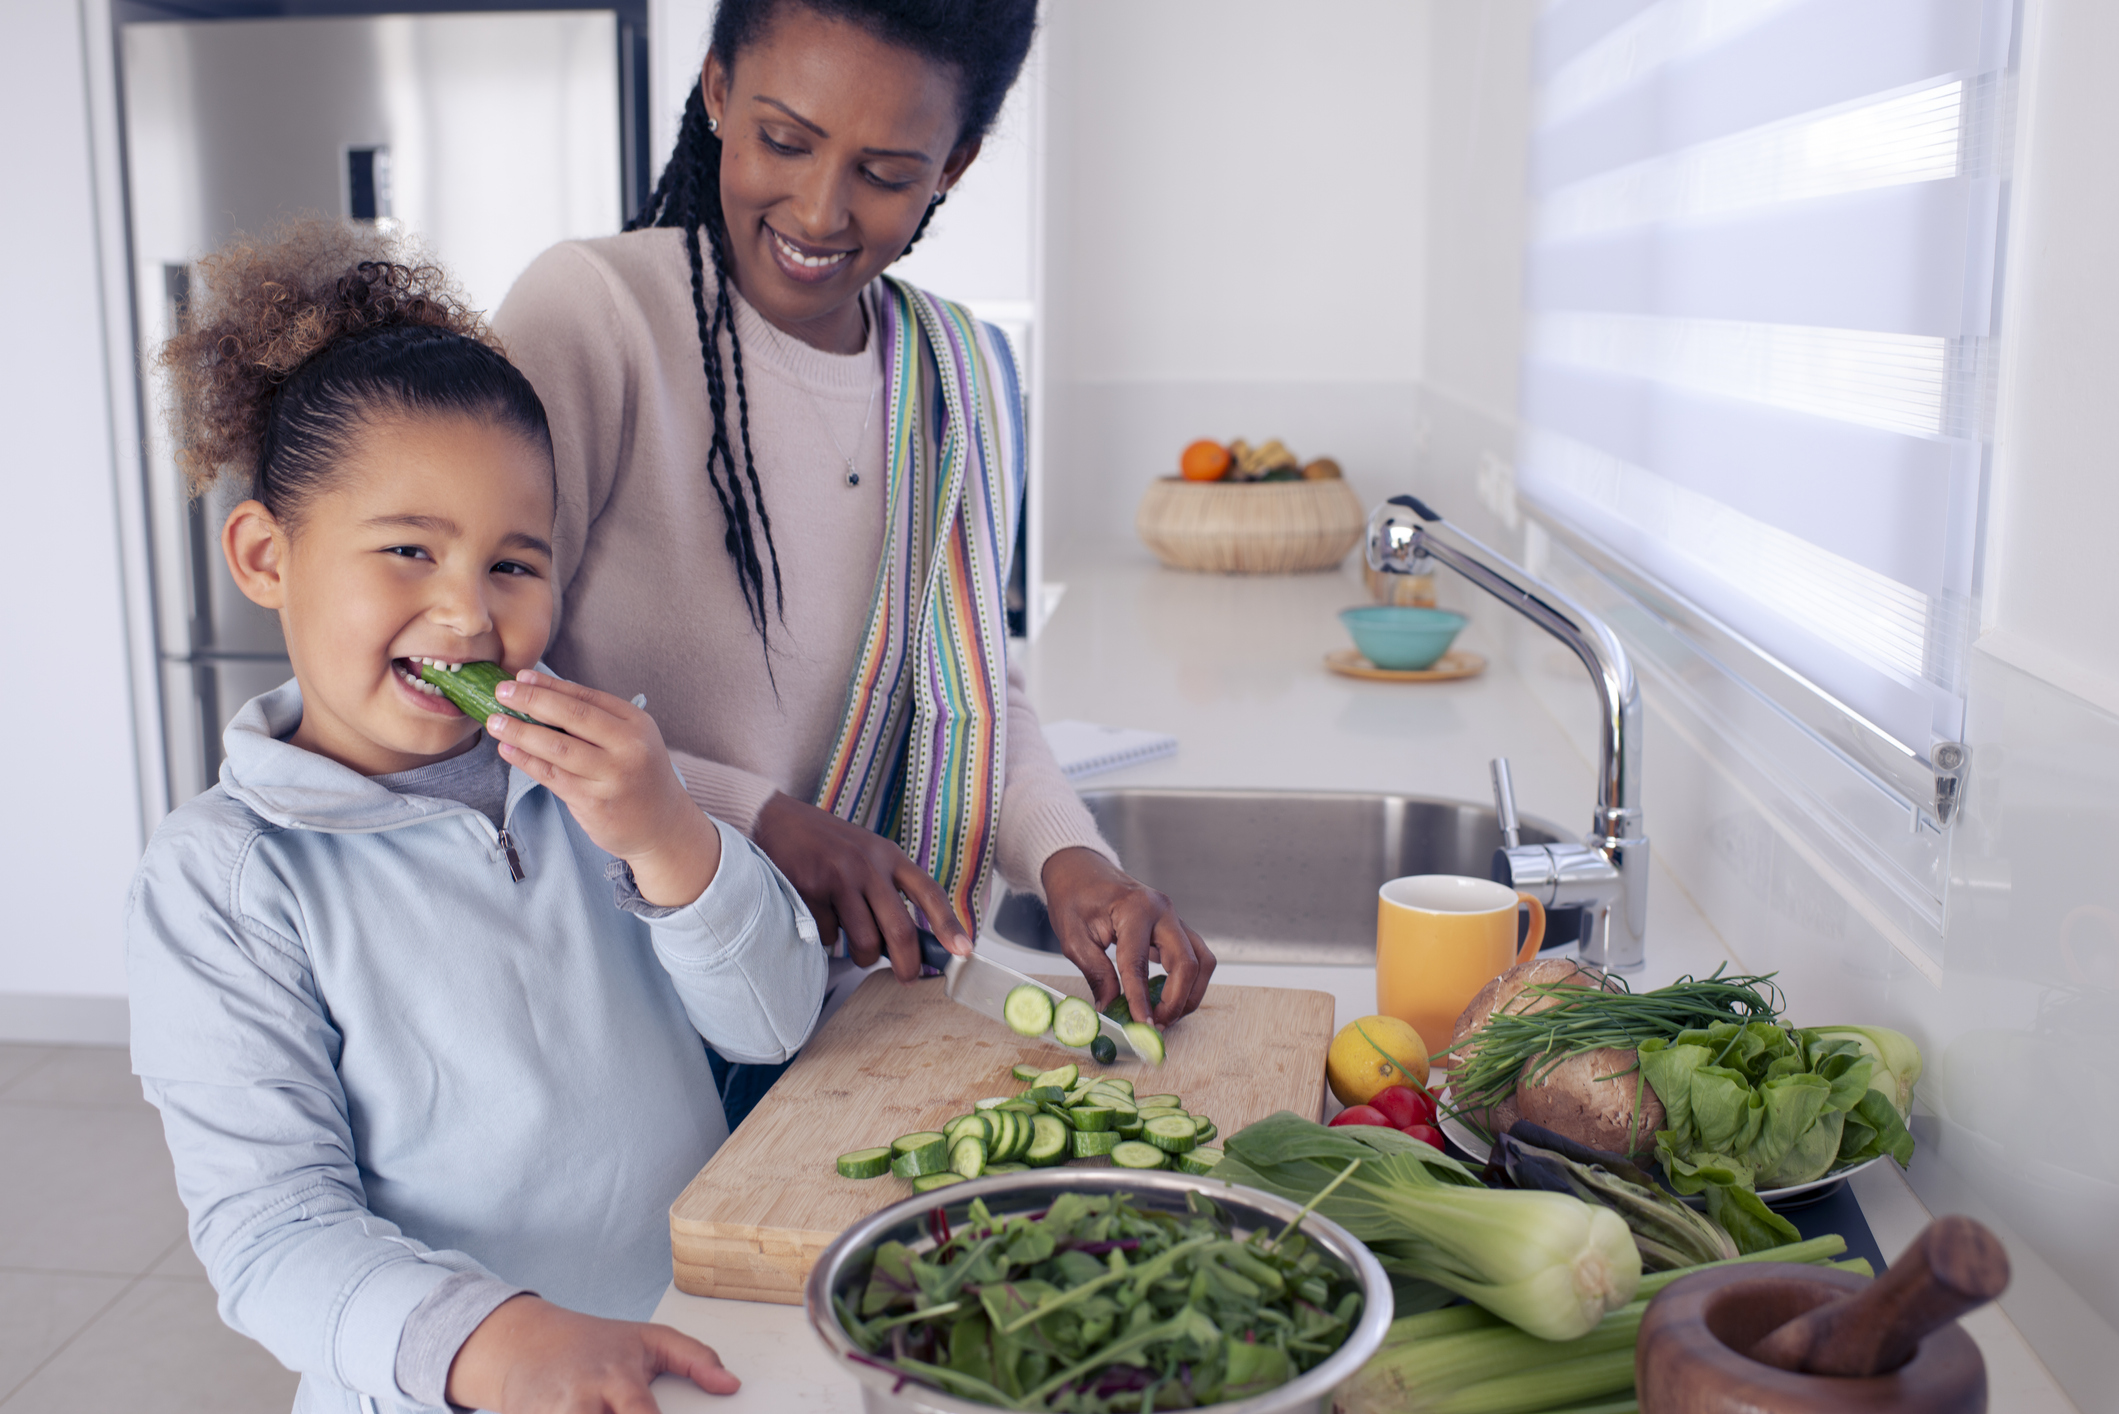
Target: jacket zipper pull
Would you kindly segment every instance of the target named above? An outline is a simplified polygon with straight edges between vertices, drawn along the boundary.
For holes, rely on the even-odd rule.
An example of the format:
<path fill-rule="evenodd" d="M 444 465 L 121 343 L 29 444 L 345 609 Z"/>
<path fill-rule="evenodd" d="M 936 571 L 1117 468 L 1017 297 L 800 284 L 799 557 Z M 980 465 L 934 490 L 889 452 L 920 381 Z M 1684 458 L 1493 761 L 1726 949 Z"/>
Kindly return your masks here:
<path fill-rule="evenodd" d="M 498 833 L 497 842 L 504 852 L 513 882 L 522 882 L 526 876 L 514 843 L 508 831 L 503 827 Z"/>

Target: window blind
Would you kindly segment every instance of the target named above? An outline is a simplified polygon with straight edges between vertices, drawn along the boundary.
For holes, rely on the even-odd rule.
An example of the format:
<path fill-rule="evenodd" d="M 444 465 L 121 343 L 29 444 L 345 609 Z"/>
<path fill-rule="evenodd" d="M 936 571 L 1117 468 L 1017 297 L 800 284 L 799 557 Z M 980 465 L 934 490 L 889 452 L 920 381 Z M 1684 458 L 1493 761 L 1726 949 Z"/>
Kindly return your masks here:
<path fill-rule="evenodd" d="M 1963 676 L 1989 433 L 1989 342 L 1994 333 L 2011 0 L 1553 0 L 1539 21 L 1519 487 L 1551 522 L 1589 540 L 1712 619 L 1832 705 L 1918 756 L 1963 734 Z"/>

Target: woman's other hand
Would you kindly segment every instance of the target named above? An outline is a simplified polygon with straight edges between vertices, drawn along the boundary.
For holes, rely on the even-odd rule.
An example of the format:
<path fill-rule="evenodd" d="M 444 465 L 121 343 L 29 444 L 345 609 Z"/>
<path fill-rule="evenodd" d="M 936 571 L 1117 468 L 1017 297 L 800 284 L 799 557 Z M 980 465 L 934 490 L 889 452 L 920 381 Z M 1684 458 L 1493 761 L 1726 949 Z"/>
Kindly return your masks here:
<path fill-rule="evenodd" d="M 582 828 L 601 849 L 627 862 L 643 900 L 658 906 L 683 906 L 696 900 L 713 880 L 720 860 L 719 831 L 686 795 L 655 722 L 645 710 L 612 695 L 526 669 L 494 689 L 497 700 L 538 720 L 533 724 L 497 712 L 485 725 L 505 760 L 529 774 L 564 800 Z"/>
<path fill-rule="evenodd" d="M 1050 918 L 1065 955 L 1089 981 L 1100 1009 L 1122 991 L 1135 1018 L 1148 1018 L 1149 961 L 1159 961 L 1169 975 L 1160 1005 L 1151 1012 L 1156 1024 L 1165 1026 L 1196 1009 L 1203 999 L 1217 960 L 1199 935 L 1181 920 L 1167 897 L 1130 877 L 1095 850 L 1072 846 L 1050 855 L 1041 872 Z"/>
<path fill-rule="evenodd" d="M 782 793 L 773 795 L 760 811 L 752 838 L 802 895 L 827 943 L 844 929 L 853 961 L 864 967 L 874 963 L 887 949 L 893 972 L 903 982 L 918 979 L 921 965 L 917 926 L 901 900 L 909 900 L 918 908 L 943 946 L 953 953 L 970 954 L 973 944 L 940 885 L 889 839 Z"/>
<path fill-rule="evenodd" d="M 663 1372 L 683 1376 L 708 1393 L 728 1396 L 740 1389 L 740 1381 L 723 1367 L 714 1349 L 667 1326 L 602 1319 L 573 1312 L 528 1294 L 504 1301 L 473 1332 L 456 1354 L 447 1379 L 447 1396 L 453 1404 L 505 1414 L 654 1414 L 658 1407 L 649 1389 L 654 1378 Z"/>

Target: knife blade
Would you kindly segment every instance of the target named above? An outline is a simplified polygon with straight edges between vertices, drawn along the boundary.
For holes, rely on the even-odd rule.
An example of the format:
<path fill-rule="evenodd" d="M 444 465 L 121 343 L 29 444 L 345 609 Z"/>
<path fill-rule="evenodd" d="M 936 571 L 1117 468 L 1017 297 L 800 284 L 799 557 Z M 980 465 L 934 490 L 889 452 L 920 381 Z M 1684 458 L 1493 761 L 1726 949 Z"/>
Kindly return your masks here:
<path fill-rule="evenodd" d="M 1028 985 L 1046 993 L 1056 1005 L 1068 995 L 995 959 L 977 952 L 962 957 L 947 951 L 930 931 L 920 930 L 919 937 L 923 964 L 942 971 L 946 994 L 957 1003 L 1007 1026 L 1003 1005 L 1007 994 L 1017 986 Z M 1136 1059 L 1143 1058 L 1120 1024 L 1098 1011 L 1099 1032 Z"/>

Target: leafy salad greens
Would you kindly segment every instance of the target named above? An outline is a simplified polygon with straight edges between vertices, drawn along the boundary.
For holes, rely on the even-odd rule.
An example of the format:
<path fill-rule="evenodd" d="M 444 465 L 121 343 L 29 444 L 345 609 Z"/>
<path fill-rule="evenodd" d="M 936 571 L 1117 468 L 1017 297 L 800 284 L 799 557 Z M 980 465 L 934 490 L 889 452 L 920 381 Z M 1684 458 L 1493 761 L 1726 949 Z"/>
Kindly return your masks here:
<path fill-rule="evenodd" d="M 1239 1237 L 1229 1219 L 1203 1193 L 1188 1193 L 1185 1215 L 1142 1208 L 1126 1196 L 1067 1192 L 1043 1212 L 996 1218 L 976 1199 L 961 1230 L 951 1234 L 937 1209 L 936 1245 L 923 1253 L 900 1241 L 880 1244 L 856 1306 L 835 1297 L 841 1325 L 874 1362 L 956 1395 L 1009 1409 L 1094 1414 L 1188 1408 L 1248 1398 L 1284 1384 L 1336 1352 L 1359 1320 L 1362 1299 L 1356 1284 L 1302 1235 L 1298 1226 Z"/>
<path fill-rule="evenodd" d="M 1756 1190 L 1796 1186 L 1888 1152 L 1902 1165 L 1909 1163 L 1915 1146 L 1896 1099 L 1902 1078 L 1884 1068 L 1875 1047 L 1841 1031 L 1790 1029 L 1770 1021 L 1726 1022 L 1640 1042 L 1639 1067 L 1665 1108 L 1666 1125 L 1657 1135 L 1658 1159 L 1672 1187 L 1683 1194 L 1707 1193 L 1710 1214 L 1748 1250 L 1796 1239 L 1795 1230 L 1756 1199 Z"/>

